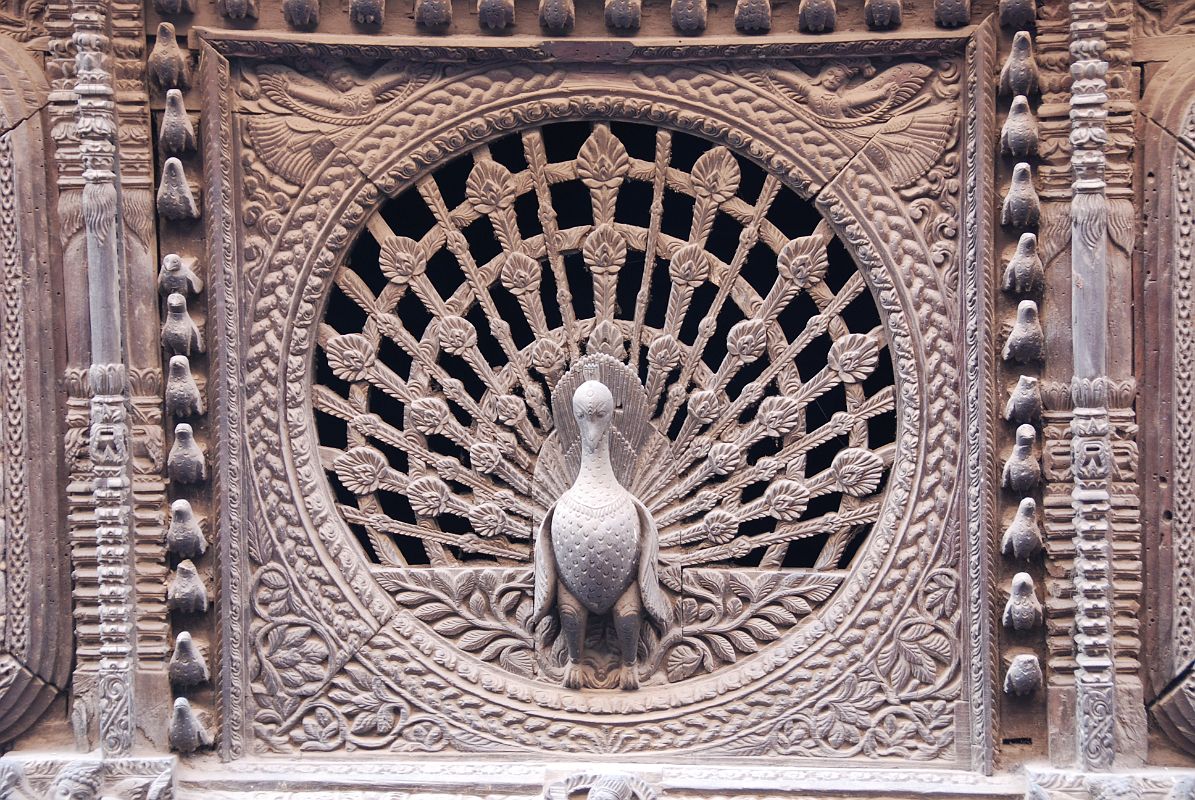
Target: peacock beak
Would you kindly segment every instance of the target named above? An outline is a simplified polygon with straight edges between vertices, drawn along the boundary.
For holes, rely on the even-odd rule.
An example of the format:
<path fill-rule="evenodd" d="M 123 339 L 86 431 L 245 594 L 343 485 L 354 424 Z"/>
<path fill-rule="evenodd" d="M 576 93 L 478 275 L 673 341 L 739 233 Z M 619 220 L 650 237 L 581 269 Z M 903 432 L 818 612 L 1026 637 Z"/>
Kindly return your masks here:
<path fill-rule="evenodd" d="M 604 432 L 604 428 L 587 419 L 582 421 L 581 426 L 581 436 L 585 451 L 591 453 L 596 452 L 601 442 Z"/>

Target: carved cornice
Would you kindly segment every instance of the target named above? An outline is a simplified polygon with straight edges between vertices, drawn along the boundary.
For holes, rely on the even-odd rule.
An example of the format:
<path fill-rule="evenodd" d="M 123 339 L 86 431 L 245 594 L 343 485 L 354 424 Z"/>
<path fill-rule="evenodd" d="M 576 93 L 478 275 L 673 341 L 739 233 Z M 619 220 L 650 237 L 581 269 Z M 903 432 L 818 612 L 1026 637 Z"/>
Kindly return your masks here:
<path fill-rule="evenodd" d="M 674 37 L 637 36 L 634 40 L 570 38 L 566 40 L 524 36 L 503 37 L 500 44 L 472 38 L 466 44 L 433 37 L 343 36 L 256 31 L 249 37 L 244 31 L 196 27 L 192 34 L 224 57 L 279 61 L 296 58 L 328 61 L 343 59 L 369 61 L 407 60 L 418 63 L 437 62 L 441 63 L 544 62 L 620 64 L 646 62 L 682 63 L 735 60 L 852 58 L 915 55 L 930 52 L 943 55 L 960 54 L 978 27 L 968 26 L 949 31 L 897 33 L 880 38 L 861 39 L 833 34 L 822 37 L 794 36 L 777 33 L 764 42 L 744 41 L 742 37 L 707 36 L 692 43 L 678 44 Z"/>

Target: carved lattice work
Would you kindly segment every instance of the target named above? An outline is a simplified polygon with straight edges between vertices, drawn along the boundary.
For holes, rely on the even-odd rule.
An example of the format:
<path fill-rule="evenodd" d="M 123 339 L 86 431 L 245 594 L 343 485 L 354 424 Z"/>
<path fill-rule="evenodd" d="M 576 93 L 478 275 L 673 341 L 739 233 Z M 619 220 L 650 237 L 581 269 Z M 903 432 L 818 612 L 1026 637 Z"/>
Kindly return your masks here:
<path fill-rule="evenodd" d="M 368 222 L 369 242 L 360 243 L 341 272 L 321 334 L 321 374 L 313 395 L 316 410 L 344 424 L 321 426 L 322 461 L 342 489 L 345 518 L 362 529 L 382 565 L 453 564 L 482 555 L 505 565 L 527 561 L 533 529 L 576 471 L 575 432 L 559 431 L 551 397 L 580 355 L 601 353 L 630 368 L 618 373 L 631 384 L 615 392 L 623 402 L 613 456 L 624 483 L 647 504 L 660 526 L 662 561 L 679 589 L 679 568 L 733 562 L 771 568 L 794 565 L 836 569 L 856 536 L 877 518 L 886 467 L 891 464 L 894 391 L 880 322 L 864 282 L 823 223 L 773 176 L 693 137 L 635 126 L 618 127 L 640 152 L 631 152 L 607 124 L 577 136 L 577 124 L 524 131 L 428 177 Z M 794 553 L 792 542 L 815 544 Z"/>

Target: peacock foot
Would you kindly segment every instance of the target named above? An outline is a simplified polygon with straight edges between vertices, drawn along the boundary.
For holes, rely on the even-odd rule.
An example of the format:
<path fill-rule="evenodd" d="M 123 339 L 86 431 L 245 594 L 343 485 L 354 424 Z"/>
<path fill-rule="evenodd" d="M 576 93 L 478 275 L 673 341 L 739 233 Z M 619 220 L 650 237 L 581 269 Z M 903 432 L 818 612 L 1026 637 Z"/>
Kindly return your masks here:
<path fill-rule="evenodd" d="M 639 688 L 639 682 L 636 664 L 625 664 L 621 666 L 619 679 L 620 683 L 621 690 L 635 690 Z"/>
<path fill-rule="evenodd" d="M 566 688 L 573 689 L 581 689 L 583 685 L 583 670 L 581 666 L 570 662 L 565 667 L 563 680 L 563 684 Z"/>

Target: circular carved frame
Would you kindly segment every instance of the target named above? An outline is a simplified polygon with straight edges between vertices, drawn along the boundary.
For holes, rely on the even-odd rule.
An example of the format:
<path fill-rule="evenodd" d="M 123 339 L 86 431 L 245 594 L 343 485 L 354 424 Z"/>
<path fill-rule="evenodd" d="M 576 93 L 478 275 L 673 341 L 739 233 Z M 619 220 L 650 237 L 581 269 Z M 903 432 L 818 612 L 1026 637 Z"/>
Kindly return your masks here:
<path fill-rule="evenodd" d="M 881 756 L 953 759 L 955 705 L 962 697 L 967 640 L 963 632 L 961 506 L 964 392 L 955 293 L 937 267 L 907 201 L 897 196 L 865 153 L 854 159 L 828 132 L 734 73 L 681 66 L 579 77 L 535 65 L 466 70 L 430 84 L 331 154 L 276 228 L 246 244 L 249 266 L 261 275 L 244 309 L 246 442 L 252 485 L 258 552 L 272 552 L 249 587 L 256 618 L 251 638 L 259 643 L 277 625 L 308 626 L 322 651 L 329 679 L 351 659 L 431 718 L 442 721 L 453 748 L 472 750 L 773 753 L 807 751 L 802 744 L 835 708 L 854 706 L 874 725 L 891 716 L 916 732 Z M 316 331 L 336 270 L 370 213 L 432 167 L 511 130 L 560 119 L 648 121 L 712 139 L 759 163 L 816 205 L 854 256 L 885 319 L 897 382 L 898 449 L 881 515 L 838 592 L 819 610 L 770 647 L 712 675 L 636 692 L 583 693 L 522 679 L 469 657 L 418 621 L 370 576 L 368 560 L 339 514 L 320 461 L 310 399 Z M 876 655 L 892 659 L 893 640 L 934 630 L 945 633 L 953 646 L 929 681 L 887 687 Z M 281 579 L 296 592 L 311 616 L 274 618 L 261 598 L 262 586 Z M 857 738 L 830 736 L 813 755 L 851 755 L 862 749 Z M 308 688 L 308 709 L 333 705 L 317 688 Z"/>

